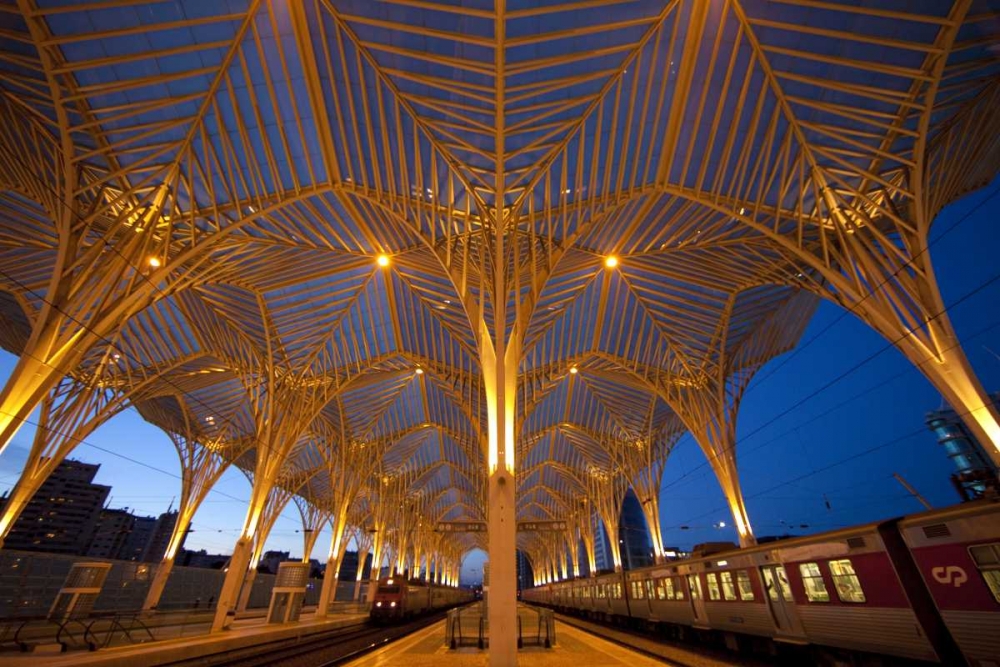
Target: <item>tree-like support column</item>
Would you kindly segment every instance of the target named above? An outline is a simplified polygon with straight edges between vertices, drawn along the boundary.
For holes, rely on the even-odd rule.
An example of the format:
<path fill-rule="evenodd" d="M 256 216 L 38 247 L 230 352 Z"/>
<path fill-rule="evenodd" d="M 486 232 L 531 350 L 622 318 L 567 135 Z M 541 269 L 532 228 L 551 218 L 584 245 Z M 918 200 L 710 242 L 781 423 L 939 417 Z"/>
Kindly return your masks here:
<path fill-rule="evenodd" d="M 480 342 L 488 421 L 488 505 L 487 509 L 490 592 L 488 602 L 489 638 L 489 664 L 493 667 L 507 667 L 517 664 L 516 502 L 514 468 L 516 375 L 520 351 L 516 335 L 512 337 L 511 345 L 505 348 L 503 337 L 495 348 L 490 344 L 488 335 L 483 330 Z"/>
<path fill-rule="evenodd" d="M 315 614 L 315 618 L 325 618 L 329 612 L 330 605 L 335 599 L 337 585 L 339 581 L 339 571 L 347 548 L 348 540 L 346 533 L 346 511 L 343 517 L 336 517 L 328 556 L 319 600 Z M 359 562 L 359 574 L 363 568 L 363 563 Z"/>
<path fill-rule="evenodd" d="M 364 579 L 364 570 L 365 562 L 372 548 L 373 536 L 361 527 L 357 527 L 354 532 L 354 540 L 357 548 L 358 558 L 358 563 L 355 586 L 353 596 L 353 601 L 360 601 L 360 596 L 362 583 Z"/>
<path fill-rule="evenodd" d="M 189 413 L 186 402 L 177 397 L 184 416 L 184 420 L 169 432 L 181 461 L 181 492 L 179 498 L 177 518 L 163 557 L 157 567 L 141 608 L 148 611 L 157 608 L 175 563 L 175 559 L 189 529 L 194 516 L 212 488 L 229 466 L 231 461 L 243 453 L 251 443 L 251 440 L 227 442 L 211 438 L 195 430 L 198 423 Z M 169 423 L 170 412 L 162 409 L 156 401 L 150 401 L 142 404 L 140 411 L 147 419 L 152 418 L 162 424 Z M 211 447 L 204 444 L 211 440 Z"/>

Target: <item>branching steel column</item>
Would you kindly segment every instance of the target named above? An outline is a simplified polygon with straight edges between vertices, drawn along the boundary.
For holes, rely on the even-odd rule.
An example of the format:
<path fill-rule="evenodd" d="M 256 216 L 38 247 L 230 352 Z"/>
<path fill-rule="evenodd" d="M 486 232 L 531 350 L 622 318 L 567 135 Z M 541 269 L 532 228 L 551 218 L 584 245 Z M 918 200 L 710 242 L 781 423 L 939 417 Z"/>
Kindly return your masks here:
<path fill-rule="evenodd" d="M 148 610 L 156 608 L 164 590 L 175 562 L 175 558 L 188 531 L 194 516 L 209 492 L 229 466 L 231 461 L 239 456 L 246 450 L 248 443 L 225 443 L 218 440 L 201 443 L 195 430 L 195 423 L 186 407 L 183 411 L 184 423 L 184 433 L 169 433 L 181 460 L 181 488 L 175 524 L 164 555 L 156 570 L 143 604 L 143 609 Z M 146 417 L 155 409 L 145 405 L 142 411 Z"/>
<path fill-rule="evenodd" d="M 346 532 L 346 527 L 343 522 L 338 526 L 334 527 L 324 575 L 320 598 L 315 615 L 316 618 L 324 618 L 328 615 L 330 604 L 335 600 L 337 587 L 339 580 L 339 573 L 347 548 L 349 537 L 345 540 Z M 363 563 L 359 561 L 359 574 L 363 567 Z"/>
<path fill-rule="evenodd" d="M 359 526 L 353 533 L 356 546 L 357 545 L 358 563 L 355 586 L 353 596 L 353 600 L 357 601 L 360 600 L 361 588 L 364 577 L 365 562 L 371 550 L 373 539 L 371 534 Z"/>
<path fill-rule="evenodd" d="M 494 274 L 483 279 L 493 283 L 493 332 L 481 319 L 479 341 L 487 404 L 488 424 L 488 460 L 489 472 L 487 496 L 488 539 L 490 571 L 490 594 L 488 604 L 489 636 L 489 663 L 491 667 L 510 667 L 517 664 L 516 535 L 516 490 L 514 467 L 517 374 L 521 352 L 521 323 L 515 320 L 509 341 L 507 337 L 509 283 L 507 279 L 508 262 L 505 247 L 509 226 L 512 242 L 516 244 L 516 227 L 508 217 L 505 202 L 505 159 L 506 13 L 505 0 L 497 0 L 495 8 L 495 149 L 496 153 L 493 210 L 481 212 L 493 227 L 491 262 Z"/>

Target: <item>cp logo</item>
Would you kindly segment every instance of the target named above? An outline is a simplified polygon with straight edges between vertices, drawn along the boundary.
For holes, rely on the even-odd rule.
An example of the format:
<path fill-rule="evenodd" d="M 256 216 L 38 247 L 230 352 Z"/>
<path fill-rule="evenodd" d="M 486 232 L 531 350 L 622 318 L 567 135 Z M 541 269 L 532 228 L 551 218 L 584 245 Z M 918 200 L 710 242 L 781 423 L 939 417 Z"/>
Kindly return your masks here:
<path fill-rule="evenodd" d="M 939 583 L 945 585 L 952 585 L 955 587 L 959 587 L 968 581 L 968 576 L 964 569 L 958 566 L 941 566 L 932 568 L 931 573 L 934 579 Z"/>

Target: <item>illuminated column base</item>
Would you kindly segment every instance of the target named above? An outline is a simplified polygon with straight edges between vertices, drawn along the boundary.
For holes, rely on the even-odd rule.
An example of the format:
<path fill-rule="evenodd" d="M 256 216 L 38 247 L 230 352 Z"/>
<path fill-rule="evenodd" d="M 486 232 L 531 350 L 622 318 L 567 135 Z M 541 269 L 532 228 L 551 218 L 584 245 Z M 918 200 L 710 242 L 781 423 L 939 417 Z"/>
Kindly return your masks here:
<path fill-rule="evenodd" d="M 356 577 L 355 587 L 353 595 L 353 601 L 360 601 L 360 593 L 363 580 L 365 562 L 367 558 L 369 550 L 367 549 L 361 549 L 358 553 L 358 567 Z"/>
<path fill-rule="evenodd" d="M 250 563 L 253 547 L 253 537 L 242 537 L 236 543 L 219 598 L 211 629 L 212 633 L 228 628 L 232 620 L 230 612 L 234 612 L 241 588 Z"/>
<path fill-rule="evenodd" d="M 174 558 L 163 558 L 156 570 L 143 604 L 142 609 L 145 611 L 153 610 L 157 606 L 165 588 L 174 564 Z"/>
<path fill-rule="evenodd" d="M 339 564 L 335 557 L 328 558 L 320 596 L 315 614 L 315 618 L 324 618 L 328 615 L 331 602 L 334 600 L 339 579 Z M 357 588 L 360 589 L 360 579 Z"/>
<path fill-rule="evenodd" d="M 729 506 L 739 538 L 741 548 L 751 547 L 757 544 L 754 536 L 738 479 L 734 473 L 730 475 L 722 475 L 719 480 Z"/>
<path fill-rule="evenodd" d="M 509 667 L 517 664 L 517 603 L 515 486 L 514 476 L 501 467 L 488 478 L 488 499 L 489 592 L 488 607 L 489 633 L 489 666 L 494 667 Z"/>
<path fill-rule="evenodd" d="M 257 574 L 256 569 L 257 561 L 253 558 L 252 565 L 247 570 L 241 589 L 237 606 L 237 611 L 242 612 L 247 610 L 255 579 Z"/>
<path fill-rule="evenodd" d="M 718 442 L 713 442 L 706 434 L 694 435 L 699 445 L 706 455 L 727 502 L 738 534 L 740 547 L 750 547 L 756 544 L 741 488 L 734 454 L 735 450 L 735 425 L 727 420 L 725 432 Z"/>

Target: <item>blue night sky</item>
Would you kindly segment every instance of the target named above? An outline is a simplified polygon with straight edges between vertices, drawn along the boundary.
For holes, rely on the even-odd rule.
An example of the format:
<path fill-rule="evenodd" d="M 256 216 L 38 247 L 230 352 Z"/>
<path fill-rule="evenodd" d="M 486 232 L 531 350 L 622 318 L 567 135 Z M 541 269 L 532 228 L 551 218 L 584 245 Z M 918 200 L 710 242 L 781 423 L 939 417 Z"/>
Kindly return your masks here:
<path fill-rule="evenodd" d="M 891 476 L 897 471 L 935 506 L 949 505 L 959 499 L 949 483 L 950 463 L 924 424 L 925 413 L 942 406 L 942 398 L 913 366 L 863 323 L 829 302 L 822 302 L 798 349 L 769 363 L 759 372 L 745 394 L 738 422 L 738 459 L 749 511 L 757 535 L 815 532 L 917 511 L 922 507 Z M 1000 390 L 1000 263 L 996 259 L 1000 246 L 998 181 L 954 204 L 939 216 L 932 234 L 931 253 L 950 316 L 972 364 L 987 391 Z M 111 505 L 153 515 L 166 510 L 179 490 L 179 462 L 168 437 L 130 410 L 97 430 L 72 456 L 102 465 L 97 482 L 113 486 Z M 721 491 L 695 442 L 687 435 L 680 440 L 668 462 L 661 492 L 665 544 L 684 548 L 703 541 L 737 540 Z M 229 553 L 237 537 L 250 487 L 241 472 L 228 471 L 195 517 L 187 548 Z M 26 424 L 0 459 L 0 491 L 16 482 L 34 431 Z M 291 505 L 276 525 L 266 547 L 302 554 L 299 512 Z M 469 581 L 481 579 L 482 552 L 474 552 L 465 560 L 464 575 Z M 0 377 L 8 376 L 15 357 L 0 352 Z M 313 557 L 325 558 L 329 530 L 319 540 Z M 713 528 L 722 520 L 727 528 Z"/>

